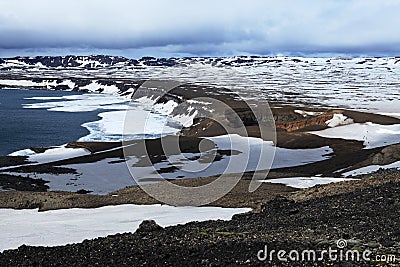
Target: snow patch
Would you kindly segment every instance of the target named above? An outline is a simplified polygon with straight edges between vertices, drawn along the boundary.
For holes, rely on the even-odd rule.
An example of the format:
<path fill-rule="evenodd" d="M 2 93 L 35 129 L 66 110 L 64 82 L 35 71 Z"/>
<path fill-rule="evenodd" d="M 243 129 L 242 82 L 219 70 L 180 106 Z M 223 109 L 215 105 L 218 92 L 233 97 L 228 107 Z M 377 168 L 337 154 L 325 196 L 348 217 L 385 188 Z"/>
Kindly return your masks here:
<path fill-rule="evenodd" d="M 320 185 L 333 183 L 345 181 L 355 180 L 357 179 L 342 178 L 320 177 L 294 177 L 292 178 L 282 178 L 266 180 L 259 180 L 259 182 L 270 183 L 280 184 L 284 184 L 291 187 L 303 189 L 304 188 L 308 188 L 312 187 L 316 185 Z"/>
<path fill-rule="evenodd" d="M 358 175 L 367 174 L 377 171 L 380 169 L 388 169 L 395 168 L 400 169 L 400 161 L 385 165 L 372 165 L 364 167 L 354 170 L 343 173 L 342 175 L 346 177 L 350 176 L 354 176 Z"/>
<path fill-rule="evenodd" d="M 155 104 L 153 107 L 153 111 L 155 111 L 165 115 L 168 115 L 172 113 L 173 111 L 178 105 L 179 104 L 172 100 L 169 101 L 165 103 L 163 103 Z"/>
<path fill-rule="evenodd" d="M 328 138 L 339 138 L 349 140 L 354 140 L 363 141 L 366 149 L 381 147 L 394 144 L 400 143 L 400 124 L 392 125 L 382 125 L 368 122 L 366 123 L 356 123 L 327 129 L 320 131 L 314 131 L 310 133 L 323 137 Z"/>
<path fill-rule="evenodd" d="M 184 127 L 189 127 L 194 124 L 193 123 L 194 118 L 197 116 L 198 112 L 196 109 L 193 113 L 192 111 L 193 110 L 189 108 L 186 114 L 182 114 L 176 115 L 172 117 L 173 120 L 178 122 Z"/>
<path fill-rule="evenodd" d="M 65 209 L 42 212 L 38 212 L 38 209 L 29 210 L 0 209 L 0 225 L 2 236 L 0 240 L 0 252 L 9 249 L 15 249 L 22 245 L 43 246 L 55 246 L 81 242 L 86 239 L 91 239 L 119 233 L 134 232 L 143 220 L 154 220 L 163 227 L 187 223 L 192 221 L 221 220 L 230 220 L 233 215 L 248 212 L 252 209 L 246 208 L 239 208 L 235 209 L 231 208 L 207 207 L 173 207 L 165 205 L 134 205 L 128 204 L 126 205 L 108 206 L 99 208 L 89 209 Z"/>
<path fill-rule="evenodd" d="M 33 155 L 36 153 L 30 149 L 24 149 L 22 150 L 16 151 L 12 153 L 11 153 L 7 156 L 28 156 Z"/>
<path fill-rule="evenodd" d="M 11 156 L 28 156 L 27 160 L 31 162 L 35 162 L 40 164 L 52 162 L 60 160 L 72 158 L 87 155 L 91 153 L 85 149 L 81 148 L 66 148 L 66 144 L 61 146 L 58 146 L 50 148 L 46 150 L 42 153 L 36 153 L 30 149 L 26 149 L 14 152 L 8 155 Z"/>
<path fill-rule="evenodd" d="M 303 116 L 303 117 L 312 116 L 318 116 L 324 114 L 324 112 L 315 112 L 300 110 L 294 110 L 294 112 L 299 114 Z"/>
<path fill-rule="evenodd" d="M 329 120 L 325 122 L 329 127 L 335 127 L 343 125 L 346 125 L 354 123 L 354 120 L 345 116 L 342 114 L 334 114 L 332 119 Z"/>

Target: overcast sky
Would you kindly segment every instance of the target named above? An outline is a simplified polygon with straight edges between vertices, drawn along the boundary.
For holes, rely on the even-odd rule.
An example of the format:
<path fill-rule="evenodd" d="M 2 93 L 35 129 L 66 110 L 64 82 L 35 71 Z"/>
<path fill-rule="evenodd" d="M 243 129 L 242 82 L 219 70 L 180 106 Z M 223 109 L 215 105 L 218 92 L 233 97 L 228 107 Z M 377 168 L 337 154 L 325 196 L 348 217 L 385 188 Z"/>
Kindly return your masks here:
<path fill-rule="evenodd" d="M 94 54 L 110 54 L 137 57 L 148 55 L 167 57 L 174 56 L 224 56 L 254 54 L 268 55 L 285 54 L 290 55 L 345 54 L 354 55 L 385 56 L 400 55 L 400 0 L 253 0 L 144 0 L 140 1 L 134 0 L 0 0 L 0 57 L 19 55 Z"/>

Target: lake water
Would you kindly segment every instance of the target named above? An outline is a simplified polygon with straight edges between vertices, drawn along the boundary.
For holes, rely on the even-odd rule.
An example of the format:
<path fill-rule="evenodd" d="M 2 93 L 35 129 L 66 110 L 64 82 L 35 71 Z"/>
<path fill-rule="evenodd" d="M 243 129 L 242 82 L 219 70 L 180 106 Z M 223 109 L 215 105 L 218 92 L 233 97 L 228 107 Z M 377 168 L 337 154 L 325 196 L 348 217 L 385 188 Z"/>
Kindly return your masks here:
<path fill-rule="evenodd" d="M 13 152 L 31 147 L 45 147 L 59 145 L 78 140 L 80 138 L 89 134 L 88 130 L 80 125 L 84 124 L 82 123 L 99 120 L 98 115 L 99 111 L 81 112 L 61 112 L 49 111 L 46 109 L 27 109 L 22 106 L 28 104 L 37 103 L 39 100 L 30 100 L 26 98 L 39 97 L 60 97 L 72 95 L 78 95 L 81 93 L 75 92 L 36 90 L 20 90 L 9 89 L 0 91 L 0 155 L 6 155 Z M 46 100 L 42 100 L 39 102 L 46 102 Z"/>

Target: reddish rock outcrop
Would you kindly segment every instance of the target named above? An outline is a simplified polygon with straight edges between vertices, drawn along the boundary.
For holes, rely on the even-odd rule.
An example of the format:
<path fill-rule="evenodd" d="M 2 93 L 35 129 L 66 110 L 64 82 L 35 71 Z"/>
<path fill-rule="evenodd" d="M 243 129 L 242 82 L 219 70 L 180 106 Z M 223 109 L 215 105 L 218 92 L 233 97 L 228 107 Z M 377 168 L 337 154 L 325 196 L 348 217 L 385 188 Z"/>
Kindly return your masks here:
<path fill-rule="evenodd" d="M 324 115 L 306 117 L 298 120 L 288 121 L 281 121 L 279 117 L 275 118 L 275 124 L 277 129 L 283 129 L 289 132 L 295 131 L 309 127 L 316 126 L 322 126 L 326 127 L 326 121 L 332 119 L 333 115 L 334 114 L 322 114 Z"/>

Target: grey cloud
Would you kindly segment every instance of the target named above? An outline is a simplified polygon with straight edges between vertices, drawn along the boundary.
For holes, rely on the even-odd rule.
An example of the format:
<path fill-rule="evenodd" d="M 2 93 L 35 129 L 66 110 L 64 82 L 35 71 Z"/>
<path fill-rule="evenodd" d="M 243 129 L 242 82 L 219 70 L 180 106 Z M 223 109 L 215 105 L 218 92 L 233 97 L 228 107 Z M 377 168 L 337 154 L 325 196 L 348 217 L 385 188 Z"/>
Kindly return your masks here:
<path fill-rule="evenodd" d="M 88 0 L 84 1 L 20 0 L 0 0 L 0 55 L 11 53 L 29 53 L 29 51 L 64 51 L 77 52 L 110 51 L 130 55 L 140 53 L 149 53 L 167 55 L 185 54 L 202 55 L 227 55 L 241 53 L 272 54 L 283 53 L 312 53 L 395 54 L 400 52 L 400 32 L 396 29 L 400 22 L 399 12 L 400 2 L 393 0 L 327 0 L 271 1 L 255 0 L 251 1 L 227 0 L 213 1 L 209 0 L 197 1 L 169 0 L 130 1 L 126 0 L 104 1 Z"/>

